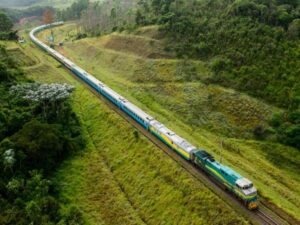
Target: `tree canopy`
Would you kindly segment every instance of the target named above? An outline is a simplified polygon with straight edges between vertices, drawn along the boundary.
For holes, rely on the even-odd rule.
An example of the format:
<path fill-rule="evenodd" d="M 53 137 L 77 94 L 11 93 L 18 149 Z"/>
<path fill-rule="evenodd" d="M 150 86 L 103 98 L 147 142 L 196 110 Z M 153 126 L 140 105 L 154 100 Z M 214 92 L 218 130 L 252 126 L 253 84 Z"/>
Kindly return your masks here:
<path fill-rule="evenodd" d="M 16 31 L 13 31 L 13 22 L 11 20 L 4 12 L 0 11 L 0 40 L 12 40 L 17 38 Z"/>
<path fill-rule="evenodd" d="M 298 144 L 300 122 L 287 120 L 288 116 L 299 110 L 300 98 L 300 81 L 299 77 L 300 59 L 299 39 L 300 31 L 300 2 L 296 0 L 277 0 L 273 1 L 255 0 L 241 0 L 225 1 L 219 0 L 205 1 L 193 0 L 189 1 L 177 0 L 140 0 L 136 14 L 136 24 L 142 26 L 157 23 L 167 36 L 169 45 L 165 48 L 175 52 L 179 58 L 199 59 L 206 62 L 213 72 L 213 77 L 207 78 L 201 81 L 207 83 L 215 83 L 242 91 L 287 110 L 281 116 L 280 125 L 274 128 L 280 142 L 300 148 Z"/>
<path fill-rule="evenodd" d="M 70 101 L 70 97 L 74 87 L 67 84 L 46 84 L 34 83 L 26 78 L 24 74 L 8 51 L 4 47 L 0 46 L 0 171 L 1 175 L 0 180 L 0 224 L 12 224 L 23 225 L 31 224 L 35 225 L 42 224 L 68 224 L 75 216 L 79 219 L 78 223 L 81 223 L 80 211 L 76 208 L 61 215 L 59 203 L 53 192 L 53 187 L 50 176 L 58 165 L 61 162 L 69 155 L 74 153 L 84 146 L 84 140 L 81 134 L 81 130 L 79 122 L 71 107 Z"/>
<path fill-rule="evenodd" d="M 11 30 L 13 26 L 13 24 L 9 17 L 5 14 L 2 12 L 0 12 L 0 32 L 7 32 Z"/>

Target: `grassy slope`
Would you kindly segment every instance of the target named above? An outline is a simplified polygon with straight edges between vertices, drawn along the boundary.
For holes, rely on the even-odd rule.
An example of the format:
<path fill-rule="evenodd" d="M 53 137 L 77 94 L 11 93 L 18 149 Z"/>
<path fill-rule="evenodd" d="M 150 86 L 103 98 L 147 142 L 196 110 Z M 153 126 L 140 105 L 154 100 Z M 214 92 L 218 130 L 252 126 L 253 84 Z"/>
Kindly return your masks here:
<path fill-rule="evenodd" d="M 30 42 L 21 47 L 37 65 L 27 64 L 25 69 L 33 79 L 43 82 L 69 82 L 76 86 L 73 103 L 74 108 L 82 123 L 87 140 L 87 147 L 76 156 L 66 161 L 56 173 L 56 182 L 58 191 L 66 209 L 73 205 L 78 206 L 82 211 L 87 224 L 173 224 L 177 223 L 184 224 L 242 224 L 247 222 L 196 179 L 192 177 L 159 149 L 143 137 L 136 138 L 132 127 L 93 95 L 80 83 L 73 78 L 58 63 L 35 47 Z M 20 58 L 25 57 L 21 54 Z"/>
<path fill-rule="evenodd" d="M 156 43 L 157 39 L 150 39 L 156 35 L 151 30 L 139 31 L 139 37 L 127 36 L 124 40 L 125 44 L 115 43 L 115 40 L 122 41 L 121 37 L 125 35 L 116 34 L 100 38 L 85 39 L 74 42 L 66 41 L 65 46 L 61 51 L 87 70 L 164 123 L 175 131 L 195 144 L 202 147 L 215 154 L 219 154 L 219 145 L 221 138 L 224 142 L 223 162 L 253 180 L 262 195 L 300 220 L 298 211 L 300 207 L 300 182 L 299 175 L 300 156 L 297 150 L 274 143 L 252 140 L 252 130 L 258 125 L 266 125 L 266 120 L 276 109 L 245 95 L 217 86 L 203 84 L 199 82 L 183 82 L 177 79 L 176 75 L 182 66 L 177 66 L 183 63 L 170 59 L 149 59 L 149 52 L 154 51 L 149 43 Z M 72 37 L 73 27 L 69 25 L 64 28 L 57 28 L 57 40 L 63 40 L 67 37 Z M 210 76 L 209 72 L 201 62 L 194 62 L 198 76 Z M 141 50 L 136 50 L 135 40 L 138 40 L 139 46 L 143 36 L 146 55 Z M 127 46 L 118 52 L 116 46 Z"/>

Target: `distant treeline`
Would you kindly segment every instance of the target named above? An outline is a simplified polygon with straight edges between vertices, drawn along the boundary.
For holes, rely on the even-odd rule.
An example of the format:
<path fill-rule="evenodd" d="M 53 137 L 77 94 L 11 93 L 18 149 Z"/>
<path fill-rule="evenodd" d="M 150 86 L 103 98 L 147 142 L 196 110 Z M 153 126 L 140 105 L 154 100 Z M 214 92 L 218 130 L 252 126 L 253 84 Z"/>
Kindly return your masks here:
<path fill-rule="evenodd" d="M 47 7 L 37 6 L 36 7 L 32 7 L 24 9 L 12 9 L 6 8 L 1 10 L 13 20 L 13 22 L 17 22 L 21 19 L 26 17 L 30 17 L 34 16 L 41 17 L 45 11 L 51 9 L 49 10 L 55 11 L 55 9 L 51 7 Z"/>
<path fill-rule="evenodd" d="M 136 0 L 128 0 L 124 1 L 120 0 L 108 0 L 96 2 L 91 2 L 87 0 L 78 0 L 66 9 L 57 12 L 57 18 L 64 21 L 69 20 L 78 20 L 78 25 L 82 28 L 83 32 L 92 35 L 98 35 L 109 32 L 117 30 L 128 29 L 134 24 L 135 18 L 135 13 L 134 9 L 136 4 Z"/>
<path fill-rule="evenodd" d="M 0 7 L 5 7 L 3 8 L 10 7 L 23 7 L 32 5 L 40 1 L 38 0 L 1 0 L 0 3 Z"/>

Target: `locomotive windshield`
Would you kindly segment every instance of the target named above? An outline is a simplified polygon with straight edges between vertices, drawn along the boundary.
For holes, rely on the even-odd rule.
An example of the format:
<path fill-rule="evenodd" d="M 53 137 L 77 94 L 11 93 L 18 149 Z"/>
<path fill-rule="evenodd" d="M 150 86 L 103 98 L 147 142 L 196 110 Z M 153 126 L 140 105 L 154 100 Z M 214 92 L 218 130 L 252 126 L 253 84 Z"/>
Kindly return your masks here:
<path fill-rule="evenodd" d="M 253 187 L 253 183 L 250 183 L 250 184 L 243 186 L 242 189 L 247 190 L 245 189 L 249 189 Z"/>

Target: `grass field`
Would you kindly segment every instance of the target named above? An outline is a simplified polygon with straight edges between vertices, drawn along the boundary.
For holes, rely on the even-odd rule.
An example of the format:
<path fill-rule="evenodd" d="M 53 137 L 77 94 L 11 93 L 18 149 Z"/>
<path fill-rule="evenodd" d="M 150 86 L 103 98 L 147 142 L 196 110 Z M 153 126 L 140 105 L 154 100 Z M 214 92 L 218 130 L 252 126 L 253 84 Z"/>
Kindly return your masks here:
<path fill-rule="evenodd" d="M 261 126 L 268 130 L 267 121 L 273 112 L 280 110 L 241 93 L 218 86 L 206 84 L 198 81 L 204 80 L 211 75 L 205 64 L 201 62 L 188 62 L 175 60 L 162 48 L 163 44 L 151 29 L 136 32 L 136 34 L 114 34 L 98 38 L 90 38 L 77 41 L 72 40 L 72 35 L 67 35 L 75 31 L 71 24 L 66 26 L 55 29 L 57 41 L 65 41 L 65 46 L 59 50 L 101 80 L 175 131 L 196 145 L 207 150 L 220 157 L 220 142 L 223 141 L 222 162 L 228 165 L 253 181 L 258 188 L 260 195 L 300 220 L 299 210 L 300 206 L 300 179 L 298 175 L 300 171 L 300 155 L 298 150 L 278 144 L 272 141 L 258 141 L 253 139 L 253 131 L 256 127 Z M 137 42 L 146 49 L 135 48 Z M 153 58 L 151 52 L 155 52 L 158 57 Z M 47 31 L 41 35 L 42 40 L 47 34 Z M 163 57 L 167 54 L 168 58 Z"/>
<path fill-rule="evenodd" d="M 20 51 L 30 52 L 30 56 L 35 65 L 28 64 L 24 65 L 24 71 L 33 79 L 40 82 L 67 82 L 75 85 L 76 89 L 72 100 L 74 109 L 81 121 L 87 142 L 87 147 L 75 156 L 65 161 L 55 174 L 54 180 L 57 186 L 59 197 L 63 203 L 63 210 L 67 210 L 75 205 L 82 211 L 86 224 L 227 224 L 245 224 L 249 223 L 228 205 L 182 168 L 168 156 L 142 136 L 136 134 L 135 129 L 96 97 L 80 83 L 76 80 L 54 60 L 32 44 L 28 42 L 20 47 Z M 25 55 L 19 54 L 21 62 Z M 16 46 L 9 42 L 9 46 Z"/>

